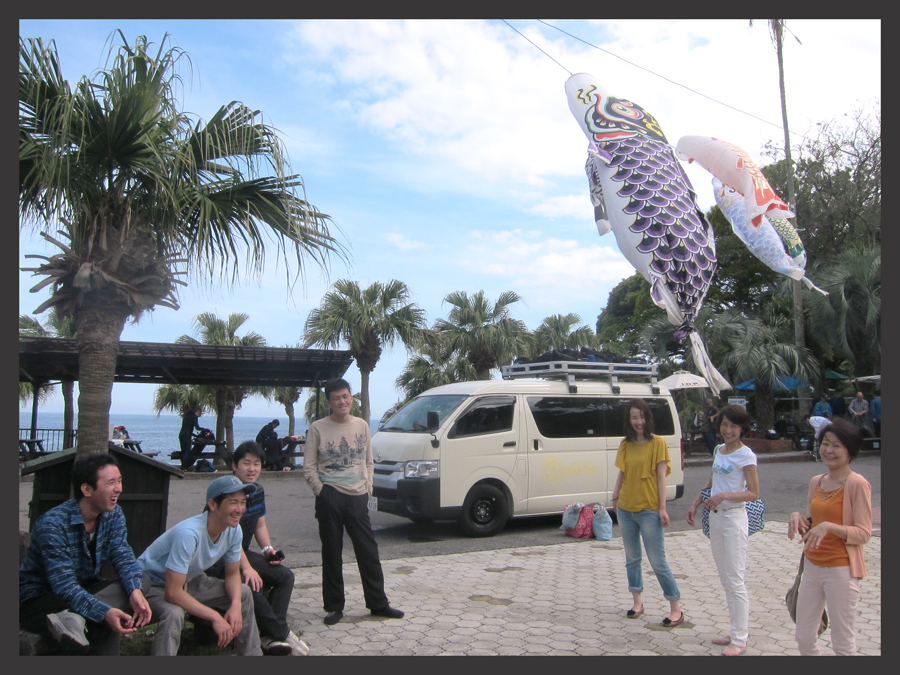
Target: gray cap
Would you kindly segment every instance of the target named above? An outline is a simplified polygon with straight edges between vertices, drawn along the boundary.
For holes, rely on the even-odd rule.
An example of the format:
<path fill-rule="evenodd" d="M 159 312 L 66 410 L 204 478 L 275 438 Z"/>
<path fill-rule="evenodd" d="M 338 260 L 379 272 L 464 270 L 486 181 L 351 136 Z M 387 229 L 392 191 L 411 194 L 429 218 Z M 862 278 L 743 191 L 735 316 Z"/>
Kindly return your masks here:
<path fill-rule="evenodd" d="M 224 476 L 217 478 L 210 483 L 207 490 L 206 497 L 207 501 L 224 494 L 228 494 L 243 490 L 249 495 L 256 492 L 256 485 L 252 483 L 244 484 L 237 477 L 233 476 Z"/>

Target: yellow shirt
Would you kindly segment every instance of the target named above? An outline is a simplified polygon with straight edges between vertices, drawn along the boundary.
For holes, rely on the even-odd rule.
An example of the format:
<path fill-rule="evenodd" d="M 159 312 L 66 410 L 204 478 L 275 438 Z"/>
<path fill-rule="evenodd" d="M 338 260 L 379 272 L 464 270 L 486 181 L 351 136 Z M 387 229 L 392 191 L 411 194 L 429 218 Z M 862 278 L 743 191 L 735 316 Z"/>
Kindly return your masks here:
<path fill-rule="evenodd" d="M 634 513 L 646 509 L 655 510 L 660 509 L 660 497 L 658 487 L 656 466 L 662 461 L 666 461 L 666 475 L 671 474 L 671 463 L 667 444 L 663 438 L 654 435 L 650 441 L 640 444 L 636 444 L 622 439 L 614 465 L 624 473 L 624 479 L 616 506 Z"/>

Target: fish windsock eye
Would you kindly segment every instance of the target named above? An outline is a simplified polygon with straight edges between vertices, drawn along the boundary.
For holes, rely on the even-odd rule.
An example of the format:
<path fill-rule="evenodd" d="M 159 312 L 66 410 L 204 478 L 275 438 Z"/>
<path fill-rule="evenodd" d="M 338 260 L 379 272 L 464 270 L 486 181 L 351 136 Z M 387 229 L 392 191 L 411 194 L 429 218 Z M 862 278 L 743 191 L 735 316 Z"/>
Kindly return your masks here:
<path fill-rule="evenodd" d="M 642 112 L 634 107 L 632 103 L 628 101 L 611 101 L 608 107 L 609 112 L 621 117 L 633 120 L 641 119 L 643 116 Z"/>

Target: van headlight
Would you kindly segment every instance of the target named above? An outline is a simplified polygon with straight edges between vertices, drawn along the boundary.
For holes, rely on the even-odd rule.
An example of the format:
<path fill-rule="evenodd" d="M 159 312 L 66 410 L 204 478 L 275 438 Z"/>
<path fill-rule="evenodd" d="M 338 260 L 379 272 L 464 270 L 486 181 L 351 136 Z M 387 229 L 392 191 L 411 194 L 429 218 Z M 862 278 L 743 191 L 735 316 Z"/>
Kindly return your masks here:
<path fill-rule="evenodd" d="M 439 477 L 439 461 L 410 461 L 405 463 L 405 469 L 404 474 L 406 478 L 425 477 Z"/>

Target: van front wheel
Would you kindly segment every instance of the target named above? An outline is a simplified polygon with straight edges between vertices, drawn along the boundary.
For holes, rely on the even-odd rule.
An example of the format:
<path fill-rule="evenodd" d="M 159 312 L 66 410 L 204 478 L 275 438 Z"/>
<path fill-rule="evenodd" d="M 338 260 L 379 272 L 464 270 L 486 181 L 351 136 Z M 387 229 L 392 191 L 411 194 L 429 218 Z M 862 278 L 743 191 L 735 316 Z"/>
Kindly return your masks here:
<path fill-rule="evenodd" d="M 470 537 L 488 537 L 499 533 L 505 525 L 509 517 L 509 506 L 505 496 L 501 490 L 494 486 L 487 484 L 473 486 L 467 496 L 458 523 L 464 534 Z"/>

